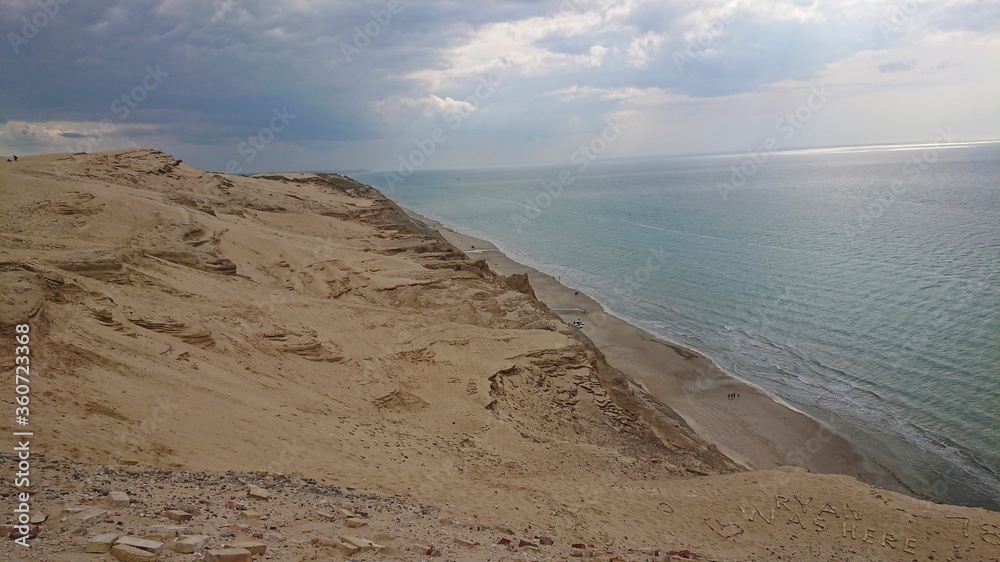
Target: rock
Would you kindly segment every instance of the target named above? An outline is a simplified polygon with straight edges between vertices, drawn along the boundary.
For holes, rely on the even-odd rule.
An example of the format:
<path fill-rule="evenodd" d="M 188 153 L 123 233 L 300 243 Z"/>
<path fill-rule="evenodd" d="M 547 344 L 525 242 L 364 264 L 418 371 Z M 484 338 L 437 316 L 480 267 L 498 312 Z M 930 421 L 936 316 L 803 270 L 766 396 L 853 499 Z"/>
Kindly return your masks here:
<path fill-rule="evenodd" d="M 325 537 L 315 537 L 310 540 L 310 543 L 319 546 L 336 547 L 341 541 Z"/>
<path fill-rule="evenodd" d="M 162 553 L 163 547 L 163 543 L 159 541 L 155 541 L 132 536 L 125 536 L 117 539 L 115 542 L 116 545 L 125 545 L 158 554 Z"/>
<path fill-rule="evenodd" d="M 338 512 L 341 516 L 346 517 L 354 517 L 355 513 L 352 511 L 341 508 L 338 508 Z"/>
<path fill-rule="evenodd" d="M 242 548 L 248 551 L 253 555 L 261 555 L 265 554 L 267 547 L 265 543 L 254 540 L 239 540 L 228 543 L 225 547 L 236 549 Z"/>
<path fill-rule="evenodd" d="M 122 544 L 115 544 L 110 551 L 111 555 L 122 562 L 154 562 L 159 559 L 159 555 L 145 550 Z"/>
<path fill-rule="evenodd" d="M 540 545 L 549 546 L 553 545 L 554 543 L 553 539 L 549 537 L 543 536 L 539 536 L 541 537 L 537 537 L 537 539 Z"/>
<path fill-rule="evenodd" d="M 336 518 L 334 515 L 326 512 L 320 511 L 315 511 L 315 515 L 319 518 L 326 521 L 332 521 Z"/>
<path fill-rule="evenodd" d="M 46 521 L 48 517 L 44 512 L 35 512 L 30 516 L 29 523 L 32 524 L 38 524 L 42 523 Z"/>
<path fill-rule="evenodd" d="M 192 554 L 204 550 L 211 538 L 207 535 L 190 535 L 192 536 L 187 536 L 177 541 L 174 546 L 175 552 L 183 554 Z"/>
<path fill-rule="evenodd" d="M 367 526 L 368 522 L 364 520 L 355 518 L 349 518 L 345 520 L 345 525 L 350 528 L 358 528 L 362 527 Z"/>
<path fill-rule="evenodd" d="M 86 553 L 96 553 L 100 554 L 109 553 L 114 543 L 117 539 L 119 535 L 112 533 L 107 533 L 94 536 L 88 542 L 87 546 L 84 551 Z"/>
<path fill-rule="evenodd" d="M 229 509 L 243 510 L 246 507 L 244 503 L 233 500 L 227 500 L 226 504 Z"/>
<path fill-rule="evenodd" d="M 248 550 L 240 548 L 229 548 L 225 549 L 208 549 L 205 554 L 204 562 L 250 562 L 251 553 Z"/>
<path fill-rule="evenodd" d="M 583 549 L 575 548 L 571 550 L 570 556 L 574 557 L 578 557 L 589 558 L 595 555 L 594 551 L 587 549 Z"/>
<path fill-rule="evenodd" d="M 256 499 L 269 499 L 269 492 L 265 489 L 261 487 L 255 486 L 251 486 L 248 491 L 247 495 L 251 498 Z"/>
<path fill-rule="evenodd" d="M 352 555 L 358 552 L 360 548 L 354 545 L 344 543 L 338 541 L 335 548 L 340 552 L 346 555 Z"/>
<path fill-rule="evenodd" d="M 176 508 L 180 510 L 191 514 L 192 515 L 197 515 L 201 513 L 201 508 L 195 504 L 189 503 L 181 503 L 177 504 Z"/>
<path fill-rule="evenodd" d="M 367 539 L 348 535 L 340 535 L 340 541 L 350 545 L 356 546 L 364 550 L 370 549 L 379 552 L 385 548 L 385 546 L 373 542 Z"/>
<path fill-rule="evenodd" d="M 91 508 L 78 513 L 74 516 L 75 520 L 86 525 L 90 525 L 104 521 L 107 517 L 108 513 L 106 510 L 99 508 Z"/>
<path fill-rule="evenodd" d="M 173 521 L 180 522 L 188 521 L 192 518 L 192 514 L 181 510 L 174 509 L 165 511 L 164 514 L 167 518 Z"/>
<path fill-rule="evenodd" d="M 454 543 L 462 546 L 471 548 L 479 545 L 480 543 L 473 541 L 466 540 L 461 538 L 455 537 L 453 540 Z"/>
<path fill-rule="evenodd" d="M 286 537 L 282 533 L 278 532 L 270 532 L 265 534 L 265 539 L 270 540 L 281 542 L 285 541 Z"/>
<path fill-rule="evenodd" d="M 261 520 L 261 514 L 254 510 L 245 510 L 241 512 L 241 518 L 248 520 Z"/>
<path fill-rule="evenodd" d="M 111 492 L 109 495 L 109 503 L 111 507 L 120 508 L 125 508 L 129 507 L 130 503 L 130 498 L 126 493 L 122 492 Z"/>
<path fill-rule="evenodd" d="M 67 507 L 62 509 L 61 514 L 68 515 L 75 515 L 83 512 L 93 508 L 86 506 L 73 506 L 71 507 Z"/>
<path fill-rule="evenodd" d="M 168 540 L 176 537 L 180 535 L 190 535 L 190 528 L 185 526 L 165 525 L 157 525 L 147 528 L 146 533 L 149 536 L 159 536 L 160 538 L 155 540 Z"/>
<path fill-rule="evenodd" d="M 413 552 L 421 554 L 426 555 L 431 551 L 432 547 L 420 544 L 414 544 L 408 549 Z"/>
<path fill-rule="evenodd" d="M 134 466 L 139 464 L 139 461 L 134 459 L 121 459 L 120 461 L 119 459 L 119 464 L 123 466 Z"/>

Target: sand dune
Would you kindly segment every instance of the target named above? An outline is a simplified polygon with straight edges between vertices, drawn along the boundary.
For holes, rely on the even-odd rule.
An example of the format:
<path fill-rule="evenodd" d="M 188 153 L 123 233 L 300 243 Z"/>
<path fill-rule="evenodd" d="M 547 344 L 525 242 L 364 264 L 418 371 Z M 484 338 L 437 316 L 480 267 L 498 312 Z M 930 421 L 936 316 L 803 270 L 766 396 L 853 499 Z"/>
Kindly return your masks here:
<path fill-rule="evenodd" d="M 538 300 L 524 277 L 503 277 L 408 216 L 373 189 L 337 175 L 296 174 L 248 178 L 199 171 L 155 150 L 134 150 L 93 154 L 25 157 L 0 169 L 1 329 L 12 336 L 15 324 L 31 324 L 33 456 L 79 461 L 87 471 L 128 459 L 185 475 L 194 471 L 291 474 L 377 496 L 424 504 L 482 526 L 480 547 L 448 546 L 444 555 L 452 560 L 567 559 L 572 543 L 594 544 L 599 559 L 651 560 L 644 547 L 693 551 L 711 560 L 993 560 L 1000 558 L 1000 513 L 930 503 L 875 488 L 844 475 L 820 475 L 789 467 L 747 471 L 741 465 L 776 465 L 749 459 L 757 447 L 752 419 L 732 430 L 701 416 L 706 435 L 696 434 L 668 401 L 658 405 L 629 382 L 626 355 L 594 349 Z M 73 536 L 76 525 L 52 519 L 34 543 L 33 559 L 11 542 L 0 543 L 3 559 L 97 560 L 108 555 L 83 554 L 88 535 L 116 528 L 110 519 Z M 315 529 L 297 523 L 312 506 L 274 505 L 272 516 L 289 542 L 275 545 L 279 560 L 328 559 L 335 555 L 308 541 Z M 71 488 L 67 465 L 53 464 L 33 480 L 37 508 L 54 514 L 69 504 L 102 501 L 85 489 Z M 358 555 L 359 559 L 426 559 L 406 548 L 424 532 L 375 514 L 393 550 Z M 557 544 L 537 551 L 490 547 L 496 528 L 552 537 Z M 122 511 L 125 526 L 156 523 L 166 502 L 153 490 L 140 511 Z M 13 430 L 13 392 L 8 389 L 3 420 Z M 204 514 L 195 518 L 216 533 L 224 527 Z M 12 343 L 0 351 L 4 364 L 14 365 Z M 67 487 L 65 495 L 43 491 L 48 482 Z M 195 560 L 193 555 L 165 554 L 163 560 Z M 3 491 L 17 491 L 6 478 Z"/>

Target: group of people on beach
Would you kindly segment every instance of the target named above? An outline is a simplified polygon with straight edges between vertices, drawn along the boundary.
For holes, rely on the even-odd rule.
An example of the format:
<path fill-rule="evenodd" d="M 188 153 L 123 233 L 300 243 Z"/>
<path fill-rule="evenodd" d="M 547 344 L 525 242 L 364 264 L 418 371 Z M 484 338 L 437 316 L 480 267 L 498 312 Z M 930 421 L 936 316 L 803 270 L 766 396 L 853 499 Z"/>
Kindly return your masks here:
<path fill-rule="evenodd" d="M 739 393 L 729 393 L 727 397 L 727 399 L 732 400 L 739 399 L 740 396 Z"/>

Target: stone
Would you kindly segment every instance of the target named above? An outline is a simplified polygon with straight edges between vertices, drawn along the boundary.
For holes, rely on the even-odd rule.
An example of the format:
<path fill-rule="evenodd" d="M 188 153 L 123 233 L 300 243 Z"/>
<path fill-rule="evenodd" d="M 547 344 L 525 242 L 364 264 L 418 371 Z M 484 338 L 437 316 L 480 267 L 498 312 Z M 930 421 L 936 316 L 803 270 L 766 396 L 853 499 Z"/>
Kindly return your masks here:
<path fill-rule="evenodd" d="M 345 521 L 345 525 L 350 528 L 358 528 L 363 527 L 368 525 L 368 522 L 364 520 L 356 518 L 347 518 Z"/>
<path fill-rule="evenodd" d="M 341 516 L 346 517 L 354 517 L 355 513 L 352 511 L 346 509 L 340 508 L 338 508 L 338 512 Z"/>
<path fill-rule="evenodd" d="M 337 545 L 335 547 L 338 551 L 348 556 L 357 553 L 360 549 L 359 547 L 341 542 L 338 541 Z"/>
<path fill-rule="evenodd" d="M 260 513 L 254 510 L 245 510 L 241 512 L 241 518 L 249 520 L 261 520 L 262 517 Z"/>
<path fill-rule="evenodd" d="M 108 514 L 107 510 L 99 508 L 90 508 L 86 510 L 78 513 L 73 517 L 78 521 L 86 525 L 91 525 L 105 520 Z"/>
<path fill-rule="evenodd" d="M 237 549 L 241 548 L 249 551 L 252 555 L 265 554 L 267 547 L 266 543 L 254 540 L 239 540 L 231 542 L 226 545 L 227 548 L 232 548 Z"/>
<path fill-rule="evenodd" d="M 455 537 L 453 540 L 454 543 L 462 546 L 471 548 L 479 545 L 478 542 L 466 540 L 458 537 Z"/>
<path fill-rule="evenodd" d="M 310 540 L 310 543 L 319 546 L 335 547 L 342 541 L 325 537 L 315 537 Z"/>
<path fill-rule="evenodd" d="M 100 554 L 109 553 L 111 549 L 118 537 L 118 535 L 114 533 L 107 533 L 94 536 L 88 542 L 87 546 L 84 551 L 86 553 L 96 553 Z"/>
<path fill-rule="evenodd" d="M 126 508 L 130 506 L 130 498 L 126 493 L 122 492 L 111 492 L 109 495 L 109 503 L 111 507 L 120 508 Z"/>
<path fill-rule="evenodd" d="M 270 540 L 281 542 L 285 541 L 286 537 L 282 533 L 278 532 L 270 532 L 265 534 L 265 539 Z"/>
<path fill-rule="evenodd" d="M 587 549 L 583 549 L 575 548 L 571 550 L 570 556 L 574 557 L 578 557 L 589 558 L 595 555 L 594 551 Z"/>
<path fill-rule="evenodd" d="M 70 507 L 66 507 L 62 509 L 61 514 L 68 515 L 75 515 L 93 508 L 86 506 L 72 506 Z"/>
<path fill-rule="evenodd" d="M 315 515 L 319 518 L 326 521 L 332 521 L 336 518 L 334 515 L 326 512 L 320 511 L 315 511 Z"/>
<path fill-rule="evenodd" d="M 183 554 L 192 554 L 204 550 L 211 538 L 207 535 L 190 535 L 178 540 L 175 544 L 174 547 L 175 552 Z"/>
<path fill-rule="evenodd" d="M 48 517 L 44 512 L 35 512 L 30 516 L 29 523 L 32 524 L 38 524 L 42 523 L 46 521 Z"/>
<path fill-rule="evenodd" d="M 156 525 L 147 528 L 146 533 L 149 536 L 159 536 L 160 538 L 154 540 L 168 540 L 176 537 L 180 535 L 190 535 L 190 528 L 186 526 L 164 525 Z"/>
<path fill-rule="evenodd" d="M 247 495 L 251 498 L 256 499 L 269 499 L 269 492 L 265 489 L 261 487 L 255 486 L 251 486 L 248 491 Z"/>
<path fill-rule="evenodd" d="M 193 516 L 201 513 L 201 508 L 195 504 L 189 503 L 180 503 L 176 505 L 176 508 L 182 511 L 192 514 Z"/>
<path fill-rule="evenodd" d="M 427 555 L 431 551 L 431 547 L 421 544 L 414 544 L 408 549 L 412 552 L 418 553 L 423 555 Z"/>
<path fill-rule="evenodd" d="M 188 521 L 192 518 L 192 514 L 181 510 L 174 509 L 170 510 L 166 510 L 164 514 L 167 518 L 173 521 L 180 522 Z"/>
<path fill-rule="evenodd" d="M 250 562 L 251 554 L 248 550 L 240 548 L 228 548 L 226 549 L 212 549 L 206 550 L 205 555 L 204 562 Z"/>
<path fill-rule="evenodd" d="M 226 504 L 228 509 L 242 510 L 245 508 L 245 504 L 241 502 L 234 500 L 227 500 Z"/>
<path fill-rule="evenodd" d="M 537 537 L 537 539 L 540 545 L 547 546 L 552 546 L 554 543 L 553 539 L 549 537 L 545 536 L 539 536 L 541 537 Z"/>
<path fill-rule="evenodd" d="M 162 553 L 163 547 L 163 543 L 159 541 L 154 541 L 132 536 L 125 536 L 117 539 L 115 542 L 116 545 L 126 545 L 158 554 Z"/>
<path fill-rule="evenodd" d="M 119 459 L 119 464 L 123 466 L 134 466 L 139 464 L 139 461 L 134 459 L 121 459 L 120 461 Z"/>
<path fill-rule="evenodd" d="M 348 535 L 341 535 L 339 538 L 341 542 L 358 547 L 363 550 L 372 550 L 376 552 L 379 552 L 385 548 L 385 546 L 373 542 L 367 539 Z"/>
<path fill-rule="evenodd" d="M 159 555 L 145 550 L 122 544 L 115 544 L 110 551 L 111 555 L 122 562 L 154 562 L 159 559 Z"/>

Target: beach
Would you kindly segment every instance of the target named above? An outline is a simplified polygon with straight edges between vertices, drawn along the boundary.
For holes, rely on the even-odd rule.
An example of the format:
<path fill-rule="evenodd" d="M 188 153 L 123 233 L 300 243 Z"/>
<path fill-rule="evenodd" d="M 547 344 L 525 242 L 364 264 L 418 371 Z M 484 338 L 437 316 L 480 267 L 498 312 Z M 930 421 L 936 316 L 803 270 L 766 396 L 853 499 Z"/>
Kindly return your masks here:
<path fill-rule="evenodd" d="M 430 226 L 472 259 L 484 259 L 491 269 L 503 275 L 527 274 L 536 296 L 568 324 L 578 319 L 584 322 L 581 332 L 599 348 L 613 365 L 624 371 L 635 385 L 682 416 L 696 434 L 747 469 L 762 469 L 790 465 L 801 466 L 813 472 L 845 474 L 881 487 L 900 489 L 900 483 L 885 469 L 866 458 L 856 446 L 824 424 L 768 395 L 758 388 L 725 373 L 708 357 L 675 343 L 662 340 L 608 312 L 597 302 L 585 294 L 562 284 L 551 276 L 510 259 L 492 243 L 457 231 L 411 210 L 407 210 L 413 217 Z M 731 392 L 740 396 L 734 400 L 727 398 Z"/>
<path fill-rule="evenodd" d="M 850 443 L 714 367 L 708 358 L 649 334 L 604 312 L 598 303 L 546 276 L 512 262 L 488 244 L 412 218 L 378 190 L 336 173 L 270 174 L 248 177 L 199 170 L 157 150 L 134 149 L 87 154 L 23 156 L 0 172 L 0 304 L 0 331 L 29 336 L 0 349 L 0 361 L 13 366 L 30 346 L 30 375 L 16 393 L 29 396 L 30 410 L 15 423 L 14 390 L 5 397 L 3 430 L 26 434 L 3 455 L 4 535 L 32 541 L 30 552 L 13 540 L 0 540 L 0 559 L 60 562 L 126 560 L 197 562 L 197 548 L 237 550 L 243 560 L 453 560 L 457 562 L 589 559 L 611 562 L 816 560 L 823 561 L 1000 560 L 1000 512 L 928 502 L 862 480 L 879 478 Z M 19 532 L 21 512 L 31 525 Z M 15 469 L 31 476 L 14 481 Z"/>

